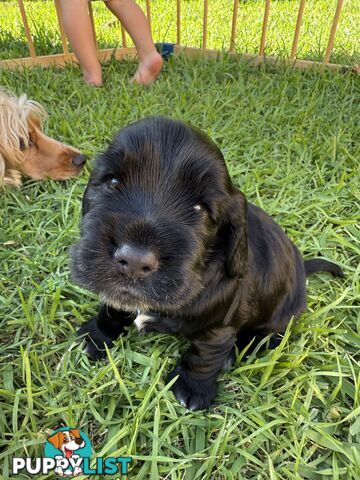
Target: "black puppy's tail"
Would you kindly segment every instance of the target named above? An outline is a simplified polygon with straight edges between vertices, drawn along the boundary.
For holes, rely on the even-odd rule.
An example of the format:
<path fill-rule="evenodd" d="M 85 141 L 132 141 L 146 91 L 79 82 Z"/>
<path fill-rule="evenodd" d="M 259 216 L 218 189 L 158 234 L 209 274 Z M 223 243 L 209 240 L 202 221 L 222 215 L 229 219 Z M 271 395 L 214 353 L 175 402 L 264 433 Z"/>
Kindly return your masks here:
<path fill-rule="evenodd" d="M 341 268 L 337 265 L 329 261 L 319 258 L 316 259 L 306 260 L 304 262 L 306 276 L 319 271 L 331 273 L 333 276 L 344 277 L 344 274 Z"/>

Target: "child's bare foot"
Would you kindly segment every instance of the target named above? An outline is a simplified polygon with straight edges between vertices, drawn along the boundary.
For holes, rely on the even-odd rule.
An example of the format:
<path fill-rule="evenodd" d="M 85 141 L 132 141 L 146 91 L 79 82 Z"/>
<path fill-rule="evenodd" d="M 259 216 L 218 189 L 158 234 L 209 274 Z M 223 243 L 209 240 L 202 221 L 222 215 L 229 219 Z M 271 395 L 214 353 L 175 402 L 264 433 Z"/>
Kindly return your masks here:
<path fill-rule="evenodd" d="M 160 54 L 156 52 L 140 60 L 138 68 L 133 78 L 133 81 L 139 84 L 148 85 L 152 83 L 156 78 L 160 72 L 163 64 L 163 60 Z"/>
<path fill-rule="evenodd" d="M 91 86 L 97 87 L 101 87 L 103 85 L 101 67 L 100 70 L 96 72 L 87 72 L 83 69 L 83 76 L 85 83 L 86 83 Z"/>
<path fill-rule="evenodd" d="M 90 86 L 96 87 L 100 87 L 103 85 L 102 80 L 103 79 L 94 78 L 90 76 L 85 76 L 84 74 L 84 79 L 85 83 L 89 85 Z"/>

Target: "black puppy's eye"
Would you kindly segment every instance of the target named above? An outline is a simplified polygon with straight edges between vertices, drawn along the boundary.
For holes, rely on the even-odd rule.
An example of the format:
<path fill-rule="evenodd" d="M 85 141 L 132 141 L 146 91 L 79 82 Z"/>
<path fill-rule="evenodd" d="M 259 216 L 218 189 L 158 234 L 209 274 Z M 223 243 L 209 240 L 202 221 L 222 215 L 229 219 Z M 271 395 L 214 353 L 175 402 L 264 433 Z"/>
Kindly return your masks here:
<path fill-rule="evenodd" d="M 194 210 L 199 213 L 203 215 L 206 215 L 207 213 L 207 211 L 204 205 L 201 204 L 197 204 L 194 206 Z"/>
<path fill-rule="evenodd" d="M 119 189 L 121 184 L 120 180 L 117 177 L 111 176 L 107 178 L 107 184 L 108 188 L 115 189 Z"/>

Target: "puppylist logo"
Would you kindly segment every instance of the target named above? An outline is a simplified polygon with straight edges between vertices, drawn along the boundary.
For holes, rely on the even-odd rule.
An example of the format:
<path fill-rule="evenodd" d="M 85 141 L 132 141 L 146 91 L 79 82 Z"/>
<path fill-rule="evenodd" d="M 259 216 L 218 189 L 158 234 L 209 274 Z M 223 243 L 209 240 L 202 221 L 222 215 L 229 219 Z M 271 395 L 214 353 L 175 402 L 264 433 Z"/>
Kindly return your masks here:
<path fill-rule="evenodd" d="M 54 473 L 60 476 L 76 477 L 81 474 L 86 475 L 112 475 L 117 474 L 126 475 L 128 472 L 128 465 L 132 462 L 132 457 L 106 457 L 108 458 L 97 457 L 94 468 L 90 468 L 90 460 L 92 453 L 91 443 L 87 435 L 76 429 L 68 427 L 63 427 L 56 430 L 47 440 L 45 444 L 44 457 L 28 458 L 13 458 L 12 467 L 12 473 L 15 475 L 26 472 L 32 475 Z"/>

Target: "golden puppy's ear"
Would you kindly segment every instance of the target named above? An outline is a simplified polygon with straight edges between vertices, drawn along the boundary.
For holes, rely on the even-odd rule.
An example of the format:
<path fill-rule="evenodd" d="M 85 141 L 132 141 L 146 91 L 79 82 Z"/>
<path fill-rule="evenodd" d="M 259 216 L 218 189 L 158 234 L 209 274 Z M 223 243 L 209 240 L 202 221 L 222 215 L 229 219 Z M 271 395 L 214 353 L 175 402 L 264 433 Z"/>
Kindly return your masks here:
<path fill-rule="evenodd" d="M 4 183 L 5 174 L 5 170 L 6 166 L 5 163 L 5 159 L 2 154 L 1 151 L 1 144 L 0 147 L 0 186 L 3 186 L 5 182 Z"/>
<path fill-rule="evenodd" d="M 70 429 L 69 432 L 73 434 L 75 437 L 76 438 L 80 438 L 80 434 L 79 430 L 75 429 Z"/>
<path fill-rule="evenodd" d="M 20 187 L 22 184 L 22 176 L 20 172 L 14 168 L 9 168 L 6 151 L 2 149 L 0 142 L 0 187 L 8 185 L 15 187 Z M 11 161 L 10 164 L 11 166 Z"/>
<path fill-rule="evenodd" d="M 63 443 L 64 439 L 64 433 L 62 432 L 58 432 L 53 435 L 49 437 L 48 436 L 48 440 L 55 448 L 60 449 L 60 447 Z"/>

